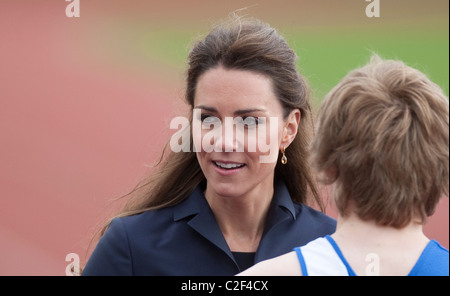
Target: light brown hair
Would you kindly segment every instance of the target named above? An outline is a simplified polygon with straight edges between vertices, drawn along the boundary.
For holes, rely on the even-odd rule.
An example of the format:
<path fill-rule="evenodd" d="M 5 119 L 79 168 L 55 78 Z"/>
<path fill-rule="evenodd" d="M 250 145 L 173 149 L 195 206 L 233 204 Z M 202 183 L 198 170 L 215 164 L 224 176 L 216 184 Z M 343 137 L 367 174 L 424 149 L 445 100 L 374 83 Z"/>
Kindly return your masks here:
<path fill-rule="evenodd" d="M 319 112 L 316 135 L 311 147 L 311 162 L 313 167 L 324 176 L 322 182 L 330 184 L 335 182 L 334 196 L 339 213 L 344 216 L 348 214 L 349 206 L 353 206 L 352 210 L 363 220 L 375 220 L 377 224 L 401 228 L 418 219 L 422 224 L 433 213 L 441 196 L 449 194 L 449 103 L 441 88 L 419 71 L 410 67 L 399 61 L 383 60 L 374 54 L 368 65 L 351 72 L 327 95 Z"/>

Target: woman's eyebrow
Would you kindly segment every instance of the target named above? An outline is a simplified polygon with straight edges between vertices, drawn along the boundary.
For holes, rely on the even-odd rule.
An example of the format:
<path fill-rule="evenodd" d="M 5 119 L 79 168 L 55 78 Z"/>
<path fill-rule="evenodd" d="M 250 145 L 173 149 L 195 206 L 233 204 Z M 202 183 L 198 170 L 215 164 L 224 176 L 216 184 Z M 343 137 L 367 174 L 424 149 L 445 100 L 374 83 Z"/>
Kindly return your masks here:
<path fill-rule="evenodd" d="M 255 108 L 252 108 L 248 109 L 236 110 L 234 113 L 235 116 L 256 112 L 265 112 L 265 110 L 263 109 Z M 197 105 L 199 106 L 195 106 L 194 109 L 201 109 L 205 111 L 216 113 L 218 113 L 217 109 L 213 107 L 202 105 Z"/>
<path fill-rule="evenodd" d="M 245 114 L 247 114 L 255 112 L 263 112 L 266 110 L 262 109 L 252 108 L 254 109 L 248 109 L 238 110 L 234 112 L 234 115 L 237 116 Z"/>
<path fill-rule="evenodd" d="M 201 105 L 197 105 L 199 106 L 195 106 L 194 109 L 201 109 L 205 111 L 211 112 L 218 113 L 217 109 L 216 109 L 212 107 Z"/>

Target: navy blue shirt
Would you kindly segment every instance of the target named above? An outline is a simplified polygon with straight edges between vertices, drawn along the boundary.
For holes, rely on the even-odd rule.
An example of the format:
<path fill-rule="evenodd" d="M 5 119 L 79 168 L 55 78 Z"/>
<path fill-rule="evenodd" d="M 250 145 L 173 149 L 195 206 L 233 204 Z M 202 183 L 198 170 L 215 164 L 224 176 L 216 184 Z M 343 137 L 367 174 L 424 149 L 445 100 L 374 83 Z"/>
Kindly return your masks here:
<path fill-rule="evenodd" d="M 193 276 L 197 275 L 212 276 L 224 276 L 235 275 L 241 271 L 231 251 L 203 194 L 202 190 L 199 186 L 193 193 L 180 204 L 170 207 L 145 212 L 138 215 L 114 219 L 94 250 L 83 271 L 82 275 L 124 275 Z M 301 246 L 317 238 L 334 233 L 336 226 L 336 221 L 328 216 L 305 205 L 293 202 L 284 182 L 279 182 L 274 191 L 274 196 L 269 210 L 264 232 L 255 255 L 255 263 L 290 252 L 295 247 Z"/>

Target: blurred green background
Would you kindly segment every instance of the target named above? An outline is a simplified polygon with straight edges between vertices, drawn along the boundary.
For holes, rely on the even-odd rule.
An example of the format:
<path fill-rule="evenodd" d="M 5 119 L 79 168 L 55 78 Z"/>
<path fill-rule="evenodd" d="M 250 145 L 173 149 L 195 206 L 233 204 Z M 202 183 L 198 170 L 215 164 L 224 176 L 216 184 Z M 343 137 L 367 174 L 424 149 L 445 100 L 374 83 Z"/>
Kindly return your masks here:
<path fill-rule="evenodd" d="M 240 13 L 261 18 L 279 30 L 299 56 L 298 68 L 309 81 L 314 92 L 314 102 L 316 106 L 330 89 L 351 70 L 368 62 L 371 54 L 376 53 L 384 58 L 401 60 L 425 73 L 435 82 L 440 85 L 448 97 L 449 87 L 449 37 L 448 0 L 421 1 L 417 0 L 381 0 L 380 5 L 381 14 L 379 18 L 370 18 L 365 15 L 365 8 L 369 3 L 362 0 L 317 0 L 315 1 L 284 1 L 274 2 L 262 1 L 241 11 Z M 167 72 L 182 73 L 186 67 L 186 56 L 193 41 L 204 36 L 215 22 L 226 17 L 227 13 L 251 3 L 250 1 L 229 1 L 229 11 L 225 10 L 213 20 L 205 21 L 205 17 L 196 19 L 194 15 L 183 24 L 184 18 L 189 18 L 187 14 L 165 26 L 153 20 L 149 22 L 144 21 L 140 22 L 126 20 L 120 26 L 121 35 L 114 38 L 124 38 L 122 53 L 131 64 L 138 64 L 153 67 L 157 65 L 165 68 Z M 196 6 L 200 11 L 202 6 Z"/>
<path fill-rule="evenodd" d="M 351 70 L 368 62 L 371 53 L 376 53 L 387 59 L 399 59 L 411 66 L 417 68 L 425 73 L 435 82 L 440 85 L 448 97 L 449 66 L 449 34 L 448 27 L 444 24 L 427 28 L 418 24 L 411 28 L 382 28 L 372 29 L 356 28 L 352 29 L 346 28 L 342 29 L 336 28 L 325 29 L 321 28 L 311 28 L 307 30 L 288 28 L 283 31 L 286 39 L 299 56 L 298 67 L 302 74 L 308 79 L 315 94 L 314 98 L 316 105 L 332 87 Z M 195 36 L 195 31 L 180 30 L 168 31 L 149 32 L 141 46 L 148 58 L 156 59 L 178 70 L 186 66 L 185 59 L 192 36 Z"/>

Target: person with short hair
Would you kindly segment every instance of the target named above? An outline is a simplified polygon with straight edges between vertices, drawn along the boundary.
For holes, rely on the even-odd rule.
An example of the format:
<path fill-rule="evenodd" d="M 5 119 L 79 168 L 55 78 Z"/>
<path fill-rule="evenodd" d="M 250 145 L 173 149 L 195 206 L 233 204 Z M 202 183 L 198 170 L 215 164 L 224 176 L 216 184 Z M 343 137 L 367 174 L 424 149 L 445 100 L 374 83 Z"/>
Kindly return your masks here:
<path fill-rule="evenodd" d="M 421 227 L 433 213 L 441 197 L 449 195 L 449 103 L 441 88 L 419 71 L 410 67 L 399 61 L 383 60 L 375 54 L 368 65 L 350 72 L 326 97 L 319 111 L 317 131 L 311 146 L 311 162 L 324 184 L 333 184 L 333 195 L 338 211 L 338 225 L 335 233 L 317 239 L 282 256 L 259 263 L 239 275 L 409 275 L 413 276 L 432 275 L 449 275 L 449 252 L 436 241 L 425 237 Z"/>

